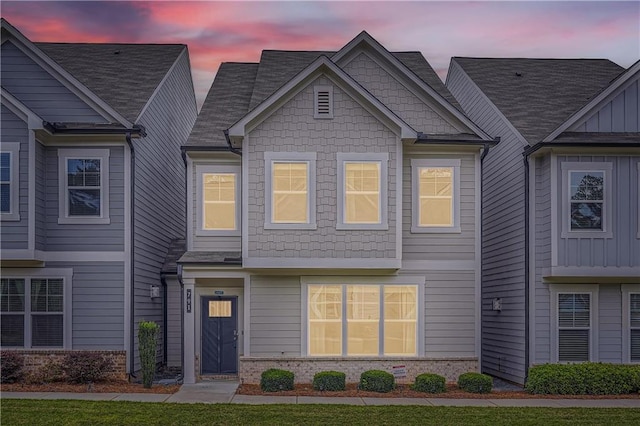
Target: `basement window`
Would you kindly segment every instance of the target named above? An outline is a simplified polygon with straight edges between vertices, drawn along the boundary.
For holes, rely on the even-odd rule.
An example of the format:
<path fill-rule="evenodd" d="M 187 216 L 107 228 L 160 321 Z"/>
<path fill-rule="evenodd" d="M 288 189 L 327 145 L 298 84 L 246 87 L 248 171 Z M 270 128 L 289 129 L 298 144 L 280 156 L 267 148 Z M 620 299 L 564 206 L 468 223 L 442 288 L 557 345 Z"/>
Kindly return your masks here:
<path fill-rule="evenodd" d="M 333 86 L 314 86 L 314 118 L 319 119 L 333 119 Z"/>

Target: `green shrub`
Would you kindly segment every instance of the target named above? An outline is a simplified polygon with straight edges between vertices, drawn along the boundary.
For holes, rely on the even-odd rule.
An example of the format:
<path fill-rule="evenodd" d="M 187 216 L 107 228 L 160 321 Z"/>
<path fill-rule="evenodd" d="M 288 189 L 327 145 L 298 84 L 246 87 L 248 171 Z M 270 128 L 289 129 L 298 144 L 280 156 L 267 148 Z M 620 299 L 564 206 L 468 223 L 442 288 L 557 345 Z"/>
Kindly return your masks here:
<path fill-rule="evenodd" d="M 62 382 L 66 380 L 65 371 L 60 361 L 54 358 L 50 358 L 44 362 L 45 363 L 25 376 L 25 383 L 39 384 L 58 382 Z"/>
<path fill-rule="evenodd" d="M 22 379 L 23 375 L 24 357 L 19 353 L 12 351 L 0 351 L 0 383 L 13 383 Z"/>
<path fill-rule="evenodd" d="M 458 385 L 462 390 L 473 393 L 487 393 L 491 392 L 493 384 L 493 379 L 489 376 L 484 374 L 472 372 L 468 372 L 460 375 L 458 379 Z"/>
<path fill-rule="evenodd" d="M 417 376 L 413 385 L 412 384 L 412 389 L 420 392 L 433 393 L 441 393 L 446 391 L 445 378 L 439 375 L 430 373 L 424 373 Z"/>
<path fill-rule="evenodd" d="M 525 390 L 534 394 L 578 395 L 582 394 L 597 395 L 605 395 L 626 394 L 640 391 L 640 366 L 632 366 L 613 364 L 584 362 L 579 364 L 544 364 L 530 368 Z"/>
<path fill-rule="evenodd" d="M 394 376 L 390 373 L 380 370 L 368 370 L 361 374 L 359 385 L 359 389 L 367 391 L 371 391 L 384 393 L 389 392 L 395 388 L 395 383 Z"/>
<path fill-rule="evenodd" d="M 92 352 L 79 351 L 75 352 L 71 352 L 65 355 L 62 364 L 62 368 L 67 380 L 73 383 L 84 383 L 97 382 L 105 379 L 112 370 L 114 365 L 113 360 L 104 356 L 100 353 Z"/>
<path fill-rule="evenodd" d="M 262 372 L 260 384 L 262 390 L 266 392 L 272 392 L 288 390 L 294 390 L 294 374 L 290 371 L 278 369 L 270 369 Z"/>
<path fill-rule="evenodd" d="M 340 391 L 345 390 L 346 385 L 345 383 L 346 377 L 345 373 L 334 371 L 323 371 L 315 374 L 312 382 L 314 390 L 325 391 Z"/>
<path fill-rule="evenodd" d="M 138 336 L 139 344 L 139 354 L 141 366 L 143 387 L 146 388 L 151 388 L 155 374 L 156 366 L 157 337 L 159 330 L 159 325 L 151 321 L 141 321 L 139 324 Z"/>

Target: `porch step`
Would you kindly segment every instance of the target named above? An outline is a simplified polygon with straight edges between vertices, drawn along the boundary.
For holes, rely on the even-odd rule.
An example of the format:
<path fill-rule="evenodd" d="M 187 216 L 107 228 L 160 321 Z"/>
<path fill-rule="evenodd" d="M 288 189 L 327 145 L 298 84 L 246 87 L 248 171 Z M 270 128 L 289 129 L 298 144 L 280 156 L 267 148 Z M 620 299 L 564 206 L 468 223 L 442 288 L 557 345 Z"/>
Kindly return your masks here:
<path fill-rule="evenodd" d="M 201 381 L 219 381 L 217 380 L 226 381 L 238 381 L 239 379 L 238 375 L 236 374 L 230 374 L 232 375 L 226 374 L 228 375 L 203 375 L 200 377 Z"/>

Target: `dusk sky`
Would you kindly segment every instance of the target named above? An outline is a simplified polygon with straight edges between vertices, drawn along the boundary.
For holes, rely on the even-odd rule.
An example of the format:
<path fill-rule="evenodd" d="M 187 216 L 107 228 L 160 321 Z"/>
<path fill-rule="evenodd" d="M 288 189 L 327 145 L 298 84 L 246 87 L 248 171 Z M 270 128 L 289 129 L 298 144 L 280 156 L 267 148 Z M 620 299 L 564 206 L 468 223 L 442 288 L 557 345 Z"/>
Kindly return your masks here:
<path fill-rule="evenodd" d="M 405 2 L 315 1 L 279 2 L 153 1 L 82 2 L 76 1 L 3 1 L 1 5 L 1 15 L 32 41 L 77 42 L 185 43 L 189 48 L 198 106 L 202 103 L 221 62 L 258 62 L 262 49 L 305 50 L 337 50 L 364 29 L 391 51 L 420 50 L 444 80 L 451 56 L 496 57 L 536 57 L 607 58 L 627 68 L 640 58 L 640 1 L 488 2 Z"/>

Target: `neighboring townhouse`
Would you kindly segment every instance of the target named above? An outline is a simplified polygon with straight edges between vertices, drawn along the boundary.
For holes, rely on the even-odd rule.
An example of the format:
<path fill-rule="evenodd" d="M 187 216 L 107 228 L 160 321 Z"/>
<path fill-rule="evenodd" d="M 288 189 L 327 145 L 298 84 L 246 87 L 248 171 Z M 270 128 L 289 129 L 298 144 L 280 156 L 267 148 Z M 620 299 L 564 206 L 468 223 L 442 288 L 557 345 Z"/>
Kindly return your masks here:
<path fill-rule="evenodd" d="M 479 370 L 480 340 L 480 188 L 481 156 L 496 142 L 460 112 L 459 106 L 419 51 L 391 53 L 364 31 L 337 52 L 263 51 L 259 63 L 224 63 L 220 68 L 184 150 L 187 163 L 187 250 L 176 265 L 177 276 L 168 290 L 178 295 L 183 284 L 184 379 L 187 384 L 207 375 L 238 375 L 243 382 L 258 383 L 261 372 L 274 366 L 294 371 L 297 381 L 309 382 L 316 371 L 343 370 L 350 382 L 358 381 L 360 372 L 375 368 L 391 371 L 393 366 L 405 366 L 408 380 L 427 370 L 443 374 L 452 382 L 462 372 Z"/>
<path fill-rule="evenodd" d="M 625 363 L 640 361 L 640 97 L 638 91 L 640 62 L 626 70 L 609 60 L 575 59 L 504 59 L 452 58 L 446 85 L 471 118 L 486 131 L 502 138 L 501 143 L 486 158 L 483 172 L 482 371 L 519 383 L 524 383 L 529 366 L 544 363 L 594 361 Z"/>
<path fill-rule="evenodd" d="M 139 369 L 137 350 L 137 325 L 140 320 L 153 320 L 165 328 L 161 270 L 171 240 L 185 236 L 184 165 L 180 152 L 197 116 L 188 52 L 185 45 L 34 43 L 2 19 L 1 209 L 1 346 L 32 354 L 63 353 L 68 350 L 112 351 L 124 370 L 125 358 L 128 373 Z M 162 362 L 166 355 L 161 332 L 157 361 Z"/>

